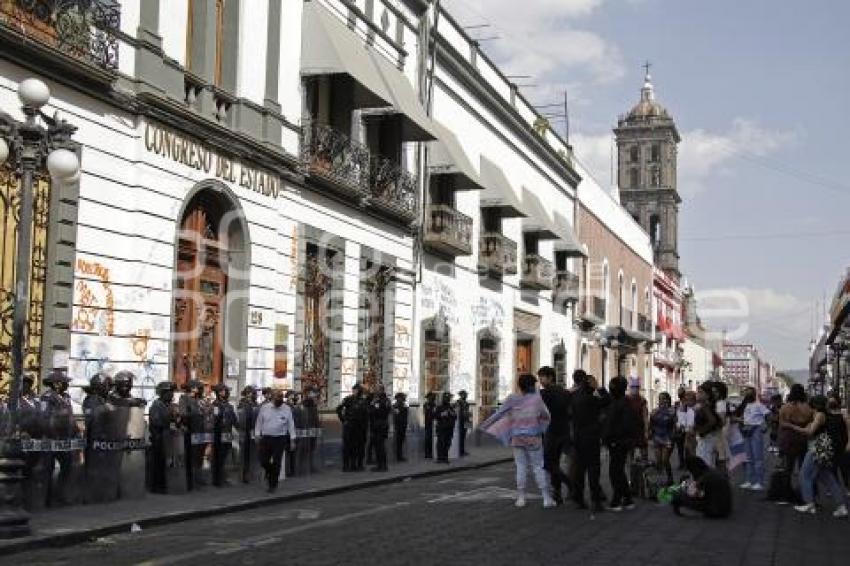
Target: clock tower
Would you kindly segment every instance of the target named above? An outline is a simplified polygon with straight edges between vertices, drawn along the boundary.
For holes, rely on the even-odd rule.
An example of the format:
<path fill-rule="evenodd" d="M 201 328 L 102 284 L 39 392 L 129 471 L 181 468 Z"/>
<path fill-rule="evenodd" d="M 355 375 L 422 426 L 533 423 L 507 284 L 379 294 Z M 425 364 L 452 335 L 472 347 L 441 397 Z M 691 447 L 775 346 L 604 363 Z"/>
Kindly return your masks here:
<path fill-rule="evenodd" d="M 677 190 L 677 148 L 680 138 L 675 123 L 665 108 L 656 101 L 648 64 L 639 102 L 626 115 L 619 118 L 615 133 L 618 151 L 618 184 L 621 203 L 650 236 L 654 252 L 655 265 L 678 280 L 680 276 L 678 246 L 678 215 L 681 199 Z"/>

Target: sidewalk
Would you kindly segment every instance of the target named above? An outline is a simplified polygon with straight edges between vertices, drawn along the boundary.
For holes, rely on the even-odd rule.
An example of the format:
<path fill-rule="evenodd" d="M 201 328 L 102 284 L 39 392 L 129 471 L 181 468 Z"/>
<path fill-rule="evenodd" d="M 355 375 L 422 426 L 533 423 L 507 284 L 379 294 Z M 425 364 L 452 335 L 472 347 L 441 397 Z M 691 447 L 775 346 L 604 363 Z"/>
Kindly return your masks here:
<path fill-rule="evenodd" d="M 476 469 L 512 460 L 510 451 L 502 447 L 492 446 L 471 447 L 471 455 L 447 465 L 421 460 L 414 462 L 392 463 L 388 472 L 377 473 L 371 472 L 343 473 L 339 470 L 326 470 L 319 474 L 297 477 L 282 481 L 276 493 L 268 495 L 263 484 L 236 484 L 222 488 L 206 487 L 199 491 L 177 495 L 161 495 L 148 493 L 144 499 L 119 501 L 106 504 L 73 506 L 41 511 L 31 516 L 32 535 L 20 539 L 0 540 L 0 555 L 7 556 L 16 552 L 49 546 L 67 546 L 111 534 L 128 532 L 133 524 L 145 528 L 215 515 L 360 489 L 418 478 Z"/>

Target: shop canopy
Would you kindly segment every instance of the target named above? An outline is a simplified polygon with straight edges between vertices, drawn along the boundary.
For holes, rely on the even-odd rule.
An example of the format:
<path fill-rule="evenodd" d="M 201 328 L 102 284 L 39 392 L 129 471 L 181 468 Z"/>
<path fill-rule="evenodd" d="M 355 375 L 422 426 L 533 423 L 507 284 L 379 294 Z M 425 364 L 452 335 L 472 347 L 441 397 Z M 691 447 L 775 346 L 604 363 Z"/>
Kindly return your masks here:
<path fill-rule="evenodd" d="M 555 250 L 565 252 L 570 256 L 584 256 L 583 247 L 578 240 L 566 218 L 560 212 L 555 211 L 550 215 L 537 195 L 527 187 L 523 187 L 522 205 L 527 216 L 523 221 L 523 231 L 534 235 L 540 239 L 551 240 L 557 240 Z"/>

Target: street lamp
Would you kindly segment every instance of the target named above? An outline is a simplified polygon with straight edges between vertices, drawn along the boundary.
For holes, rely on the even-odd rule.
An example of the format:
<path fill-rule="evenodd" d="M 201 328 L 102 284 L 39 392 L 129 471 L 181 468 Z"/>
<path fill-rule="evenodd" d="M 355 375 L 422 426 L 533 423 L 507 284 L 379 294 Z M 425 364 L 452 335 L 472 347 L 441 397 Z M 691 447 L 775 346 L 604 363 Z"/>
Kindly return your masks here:
<path fill-rule="evenodd" d="M 12 347 L 12 372 L 8 404 L 9 421 L 0 452 L 0 539 L 29 535 L 29 516 L 20 506 L 20 483 L 23 477 L 24 462 L 21 457 L 20 436 L 17 426 L 17 414 L 21 395 L 26 339 L 26 326 L 29 303 L 32 227 L 34 202 L 33 189 L 36 173 L 46 167 L 52 178 L 61 183 L 73 182 L 79 173 L 80 165 L 77 156 L 72 150 L 71 136 L 77 129 L 63 120 L 48 117 L 40 110 L 50 99 L 49 87 L 43 81 L 31 78 L 20 82 L 18 95 L 25 118 L 23 123 L 0 111 L 0 165 L 5 164 L 20 181 L 20 204 L 16 258 Z"/>

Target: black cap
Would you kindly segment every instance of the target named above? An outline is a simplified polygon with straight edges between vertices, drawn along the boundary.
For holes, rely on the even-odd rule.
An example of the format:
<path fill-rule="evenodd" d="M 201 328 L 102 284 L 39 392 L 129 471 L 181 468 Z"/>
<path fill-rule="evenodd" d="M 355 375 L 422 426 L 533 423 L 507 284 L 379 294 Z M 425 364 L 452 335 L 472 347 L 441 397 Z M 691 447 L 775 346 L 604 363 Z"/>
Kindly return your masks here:
<path fill-rule="evenodd" d="M 167 391 L 173 391 L 177 388 L 174 383 L 170 381 L 163 381 L 158 383 L 155 387 L 155 392 L 158 394 Z"/>
<path fill-rule="evenodd" d="M 132 372 L 125 370 L 119 372 L 114 376 L 113 381 L 116 384 L 124 382 L 131 382 L 135 379 L 135 375 Z"/>
<path fill-rule="evenodd" d="M 395 400 L 396 399 L 406 399 L 407 395 L 406 394 L 402 392 L 399 392 L 394 395 Z"/>
<path fill-rule="evenodd" d="M 257 389 L 255 386 L 251 385 L 247 385 L 242 389 L 241 394 L 244 395 L 242 396 L 251 394 L 256 393 Z"/>
<path fill-rule="evenodd" d="M 223 392 L 228 391 L 231 389 L 224 383 L 218 383 L 212 387 L 212 391 L 215 392 Z"/>
<path fill-rule="evenodd" d="M 44 383 L 55 383 L 62 382 L 69 383 L 70 379 L 64 370 L 54 369 L 46 375 L 43 379 Z"/>

